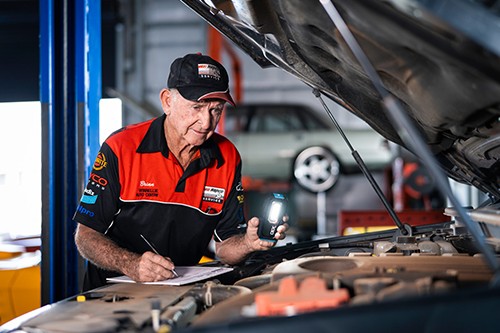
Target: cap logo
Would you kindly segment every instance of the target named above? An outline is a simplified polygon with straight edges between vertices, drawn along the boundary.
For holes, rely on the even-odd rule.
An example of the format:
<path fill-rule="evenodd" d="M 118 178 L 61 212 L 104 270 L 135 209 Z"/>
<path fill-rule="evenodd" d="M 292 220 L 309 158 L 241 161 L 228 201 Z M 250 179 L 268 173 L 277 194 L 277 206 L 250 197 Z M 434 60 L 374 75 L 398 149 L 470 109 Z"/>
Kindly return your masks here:
<path fill-rule="evenodd" d="M 220 80 L 220 73 L 219 69 L 215 66 L 210 64 L 198 64 L 198 74 L 200 78 L 208 78 L 216 80 Z"/>

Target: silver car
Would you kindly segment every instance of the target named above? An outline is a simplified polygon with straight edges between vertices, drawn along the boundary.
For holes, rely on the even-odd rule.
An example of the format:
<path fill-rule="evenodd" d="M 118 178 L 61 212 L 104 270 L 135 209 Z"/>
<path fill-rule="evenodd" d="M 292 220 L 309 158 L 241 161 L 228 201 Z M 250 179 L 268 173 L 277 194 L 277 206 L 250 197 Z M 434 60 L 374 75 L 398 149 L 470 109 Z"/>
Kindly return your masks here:
<path fill-rule="evenodd" d="M 285 181 L 295 181 L 305 190 L 316 193 L 330 190 L 336 183 L 342 173 L 352 173 L 360 170 L 354 159 L 348 146 L 343 140 L 340 134 L 328 120 L 323 120 L 318 113 L 307 106 L 295 104 L 243 104 L 234 108 L 229 106 L 226 111 L 224 123 L 225 134 L 237 147 L 242 155 L 243 163 L 243 175 L 258 179 Z M 371 128 L 344 130 L 345 134 L 353 147 L 360 154 L 368 169 L 375 170 L 384 168 L 391 162 L 392 156 L 386 140 Z"/>

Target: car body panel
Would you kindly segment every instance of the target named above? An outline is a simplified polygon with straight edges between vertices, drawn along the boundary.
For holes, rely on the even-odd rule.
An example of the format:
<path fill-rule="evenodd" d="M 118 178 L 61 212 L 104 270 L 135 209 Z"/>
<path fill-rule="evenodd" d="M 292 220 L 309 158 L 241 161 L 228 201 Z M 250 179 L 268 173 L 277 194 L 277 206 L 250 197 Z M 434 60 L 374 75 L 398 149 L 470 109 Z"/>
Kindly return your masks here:
<path fill-rule="evenodd" d="M 292 104 L 259 104 L 245 104 L 227 110 L 226 117 L 227 122 L 225 134 L 237 147 L 242 157 L 243 163 L 243 175 L 258 179 L 277 180 L 287 181 L 292 179 L 293 163 L 298 154 L 308 147 L 317 146 L 328 148 L 338 159 L 341 165 L 341 171 L 345 173 L 356 172 L 360 170 L 349 147 L 338 130 L 329 125 L 327 121 L 320 118 L 316 115 L 314 110 L 302 105 Z M 347 129 L 343 131 L 352 147 L 359 152 L 368 168 L 372 170 L 380 170 L 390 165 L 393 155 L 384 138 L 369 127 L 359 129 Z M 277 117 L 282 112 L 287 114 L 286 119 L 288 123 L 280 124 L 273 123 L 271 128 L 261 124 L 267 119 L 274 119 L 273 114 Z M 239 129 L 234 124 L 238 122 L 239 117 L 242 124 Z M 321 125 L 308 125 L 316 122 L 322 122 Z M 247 114 L 253 115 L 249 118 Z"/>
<path fill-rule="evenodd" d="M 292 162 L 299 152 L 310 146 L 318 146 L 329 147 L 339 159 L 344 169 L 355 171 L 358 167 L 349 149 L 339 134 L 332 131 L 321 132 L 317 131 L 306 135 L 302 132 L 291 132 L 279 134 L 244 134 L 228 135 L 229 139 L 235 143 L 243 158 L 243 174 L 256 178 L 275 179 L 290 179 L 291 166 Z M 392 157 L 388 148 L 383 146 L 383 140 L 373 141 L 374 136 L 360 130 L 358 133 L 347 133 L 353 146 L 360 147 L 358 151 L 371 169 L 381 169 L 389 165 Z"/>

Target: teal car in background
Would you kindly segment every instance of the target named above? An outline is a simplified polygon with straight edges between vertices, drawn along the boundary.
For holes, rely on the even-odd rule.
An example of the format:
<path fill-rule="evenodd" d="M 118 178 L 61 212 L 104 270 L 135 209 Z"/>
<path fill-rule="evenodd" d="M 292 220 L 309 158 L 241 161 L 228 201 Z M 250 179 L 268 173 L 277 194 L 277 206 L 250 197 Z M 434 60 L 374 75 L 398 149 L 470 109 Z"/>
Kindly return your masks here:
<path fill-rule="evenodd" d="M 296 181 L 299 186 L 308 191 L 315 193 L 329 191 L 343 174 L 360 171 L 347 144 L 329 120 L 323 120 L 317 112 L 305 105 L 293 104 L 242 104 L 235 107 L 227 107 L 224 122 L 224 133 L 237 147 L 243 158 L 243 175 L 256 179 L 279 181 Z M 360 155 L 370 170 L 380 170 L 390 165 L 393 156 L 386 140 L 370 127 L 359 129 L 344 129 L 345 134 L 353 147 Z"/>

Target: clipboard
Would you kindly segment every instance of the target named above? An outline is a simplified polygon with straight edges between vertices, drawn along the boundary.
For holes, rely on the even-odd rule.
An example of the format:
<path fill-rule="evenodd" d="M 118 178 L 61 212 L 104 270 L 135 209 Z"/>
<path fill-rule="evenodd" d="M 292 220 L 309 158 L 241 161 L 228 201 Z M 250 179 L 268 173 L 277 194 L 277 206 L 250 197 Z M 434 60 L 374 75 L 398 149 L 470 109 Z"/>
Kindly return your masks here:
<path fill-rule="evenodd" d="M 194 266 L 176 266 L 175 269 L 179 277 L 174 278 L 160 281 L 150 282 L 137 282 L 133 280 L 127 276 L 122 276 L 107 278 L 107 282 L 114 283 L 138 283 L 156 285 L 164 285 L 179 286 L 201 281 L 229 272 L 233 270 L 233 268 L 227 267 L 216 267 Z"/>

